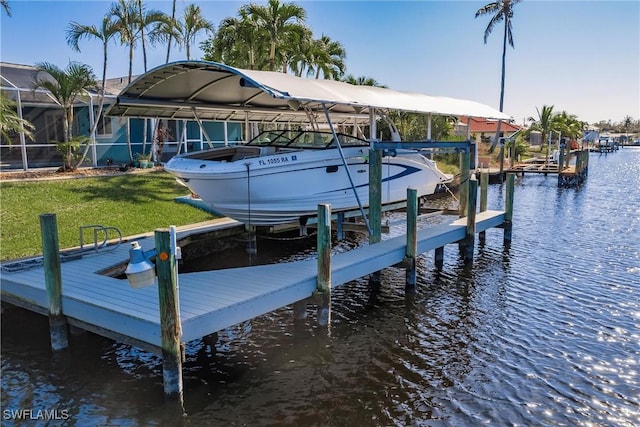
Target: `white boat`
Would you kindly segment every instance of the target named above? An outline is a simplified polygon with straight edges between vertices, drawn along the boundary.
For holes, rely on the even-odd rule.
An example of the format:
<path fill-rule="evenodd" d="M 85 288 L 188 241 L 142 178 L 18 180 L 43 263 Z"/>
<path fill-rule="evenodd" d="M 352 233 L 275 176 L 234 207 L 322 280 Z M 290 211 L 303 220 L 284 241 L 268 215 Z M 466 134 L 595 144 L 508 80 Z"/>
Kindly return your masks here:
<path fill-rule="evenodd" d="M 359 205 L 354 192 L 354 188 L 362 205 L 367 207 L 369 195 L 369 141 L 338 133 L 340 147 L 335 142 L 332 132 L 279 130 L 263 132 L 245 145 L 218 148 L 176 156 L 165 165 L 165 169 L 188 187 L 216 212 L 250 225 L 273 225 L 302 220 L 316 214 L 318 203 L 330 203 L 333 212 L 357 209 Z M 383 204 L 405 201 L 408 187 L 416 188 L 419 197 L 432 194 L 451 177 L 440 172 L 433 161 L 414 150 L 397 150 L 394 156 L 383 157 L 381 198 Z M 344 163 L 348 164 L 350 177 L 345 168 Z"/>
<path fill-rule="evenodd" d="M 346 82 L 302 78 L 280 72 L 245 70 L 207 61 L 179 61 L 158 67 L 139 77 L 123 90 L 108 110 L 109 117 L 168 118 L 175 120 L 195 120 L 209 143 L 202 121 L 232 121 L 244 123 L 244 135 L 250 135 L 252 124 L 280 128 L 316 129 L 312 131 L 276 131 L 262 135 L 243 146 L 231 147 L 225 133 L 225 147 L 180 155 L 165 164 L 166 170 L 173 174 L 219 213 L 253 225 L 286 223 L 316 214 L 318 203 L 328 203 L 335 212 L 369 205 L 369 173 L 368 155 L 371 147 L 392 150 L 378 143 L 343 135 L 338 136 L 340 147 L 332 141 L 335 128 L 349 129 L 368 128 L 369 139 L 376 139 L 377 120 L 392 111 L 435 115 L 477 117 L 510 120 L 509 116 L 488 106 L 473 101 L 392 90 L 387 88 L 352 85 Z M 425 144 L 400 143 L 394 155 L 383 158 L 381 198 L 383 203 L 405 201 L 408 186 L 416 188 L 419 196 L 431 194 L 449 178 L 440 172 L 432 161 L 412 149 Z M 432 142 L 429 124 L 426 129 L 426 140 Z M 186 131 L 180 146 L 187 150 Z M 317 130 L 329 127 L 333 131 L 324 133 Z"/>

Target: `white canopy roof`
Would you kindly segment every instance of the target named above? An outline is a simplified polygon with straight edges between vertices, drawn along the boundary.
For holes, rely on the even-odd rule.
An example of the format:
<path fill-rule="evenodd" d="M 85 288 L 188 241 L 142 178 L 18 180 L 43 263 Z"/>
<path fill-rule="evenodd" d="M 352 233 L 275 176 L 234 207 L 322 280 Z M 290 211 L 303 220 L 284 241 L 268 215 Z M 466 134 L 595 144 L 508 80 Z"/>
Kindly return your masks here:
<path fill-rule="evenodd" d="M 373 108 L 384 111 L 394 110 L 442 115 L 466 116 L 510 120 L 509 116 L 491 107 L 473 101 L 405 92 L 370 86 L 359 86 L 339 81 L 306 79 L 279 72 L 261 71 L 238 69 L 222 64 L 203 61 L 180 61 L 158 67 L 140 76 L 122 91 L 108 112 L 111 116 L 156 117 L 180 119 L 192 119 L 195 113 L 202 120 L 241 120 L 283 122 L 309 122 L 304 108 L 310 110 L 319 122 L 323 122 L 322 103 L 328 108 L 334 123 L 368 121 L 369 110 Z"/>

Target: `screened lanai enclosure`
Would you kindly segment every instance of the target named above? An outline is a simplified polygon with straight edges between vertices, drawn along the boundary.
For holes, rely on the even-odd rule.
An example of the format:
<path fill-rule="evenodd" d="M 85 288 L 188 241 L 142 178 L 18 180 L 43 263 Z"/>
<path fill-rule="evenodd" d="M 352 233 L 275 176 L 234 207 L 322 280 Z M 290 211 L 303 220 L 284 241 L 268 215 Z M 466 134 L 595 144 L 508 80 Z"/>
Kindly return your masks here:
<path fill-rule="evenodd" d="M 218 146 L 244 142 L 245 123 L 238 121 L 220 121 L 164 118 L 110 117 L 104 114 L 127 83 L 127 78 L 107 79 L 103 112 L 98 116 L 100 99 L 98 93 L 88 91 L 74 102 L 74 121 L 71 125 L 73 136 L 87 136 L 90 145 L 87 157 L 82 166 L 94 167 L 111 165 L 115 166 L 132 164 L 142 154 L 150 155 L 157 162 L 164 162 L 177 153 L 200 150 L 209 146 Z M 13 103 L 18 115 L 34 125 L 33 140 L 18 131 L 0 139 L 0 170 L 27 170 L 32 168 L 59 167 L 64 163 L 56 142 L 63 142 L 63 110 L 51 93 L 41 89 L 34 89 L 36 79 L 51 78 L 33 66 L 1 62 L 0 67 L 0 91 Z M 85 151 L 83 145 L 78 151 Z M 91 132 L 96 122 L 95 131 Z"/>

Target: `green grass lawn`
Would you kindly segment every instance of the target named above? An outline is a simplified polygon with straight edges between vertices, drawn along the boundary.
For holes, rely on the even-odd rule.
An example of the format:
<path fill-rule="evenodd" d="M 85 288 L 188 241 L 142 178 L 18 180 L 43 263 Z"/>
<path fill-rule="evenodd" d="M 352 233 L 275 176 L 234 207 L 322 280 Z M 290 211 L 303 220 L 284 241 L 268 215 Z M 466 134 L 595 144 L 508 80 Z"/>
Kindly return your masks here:
<path fill-rule="evenodd" d="M 149 173 L 50 181 L 18 182 L 2 182 L 0 188 L 0 260 L 14 259 L 42 253 L 39 215 L 45 213 L 56 213 L 57 219 L 60 249 L 79 246 L 79 226 L 95 224 L 117 227 L 126 236 L 147 232 L 172 225 L 183 225 L 213 219 L 212 215 L 185 204 L 174 202 L 175 197 L 189 194 L 189 190 L 178 184 L 172 176 L 164 172 Z M 93 232 L 85 232 L 85 243 L 93 242 Z"/>

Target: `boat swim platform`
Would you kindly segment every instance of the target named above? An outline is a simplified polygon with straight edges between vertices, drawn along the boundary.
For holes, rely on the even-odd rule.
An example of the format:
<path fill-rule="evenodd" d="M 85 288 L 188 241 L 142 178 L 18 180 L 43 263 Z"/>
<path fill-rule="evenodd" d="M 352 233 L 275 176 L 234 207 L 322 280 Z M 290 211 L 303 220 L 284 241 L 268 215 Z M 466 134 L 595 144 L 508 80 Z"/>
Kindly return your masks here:
<path fill-rule="evenodd" d="M 317 258 L 293 262 L 178 274 L 179 301 L 182 342 L 196 340 L 229 327 L 311 297 L 317 286 Z M 62 285 L 62 313 L 70 324 L 120 342 L 161 353 L 161 330 L 158 287 L 132 288 L 127 281 L 99 274 L 129 261 L 129 245 L 120 245 L 115 250 L 99 252 L 61 263 Z M 331 261 L 331 287 L 333 288 L 402 262 L 405 256 L 406 236 L 402 235 L 333 255 Z M 20 271 L 1 271 L 1 300 L 44 315 L 48 314 L 48 306 L 44 266 L 36 266 Z M 451 223 L 433 226 L 417 231 L 417 254 L 421 254 L 465 239 L 467 218 L 461 218 Z M 476 232 L 503 226 L 506 212 L 489 210 L 476 214 Z M 144 236 L 136 240 L 146 251 L 153 249 L 155 244 L 153 237 Z M 178 239 L 186 231 L 178 229 Z"/>

